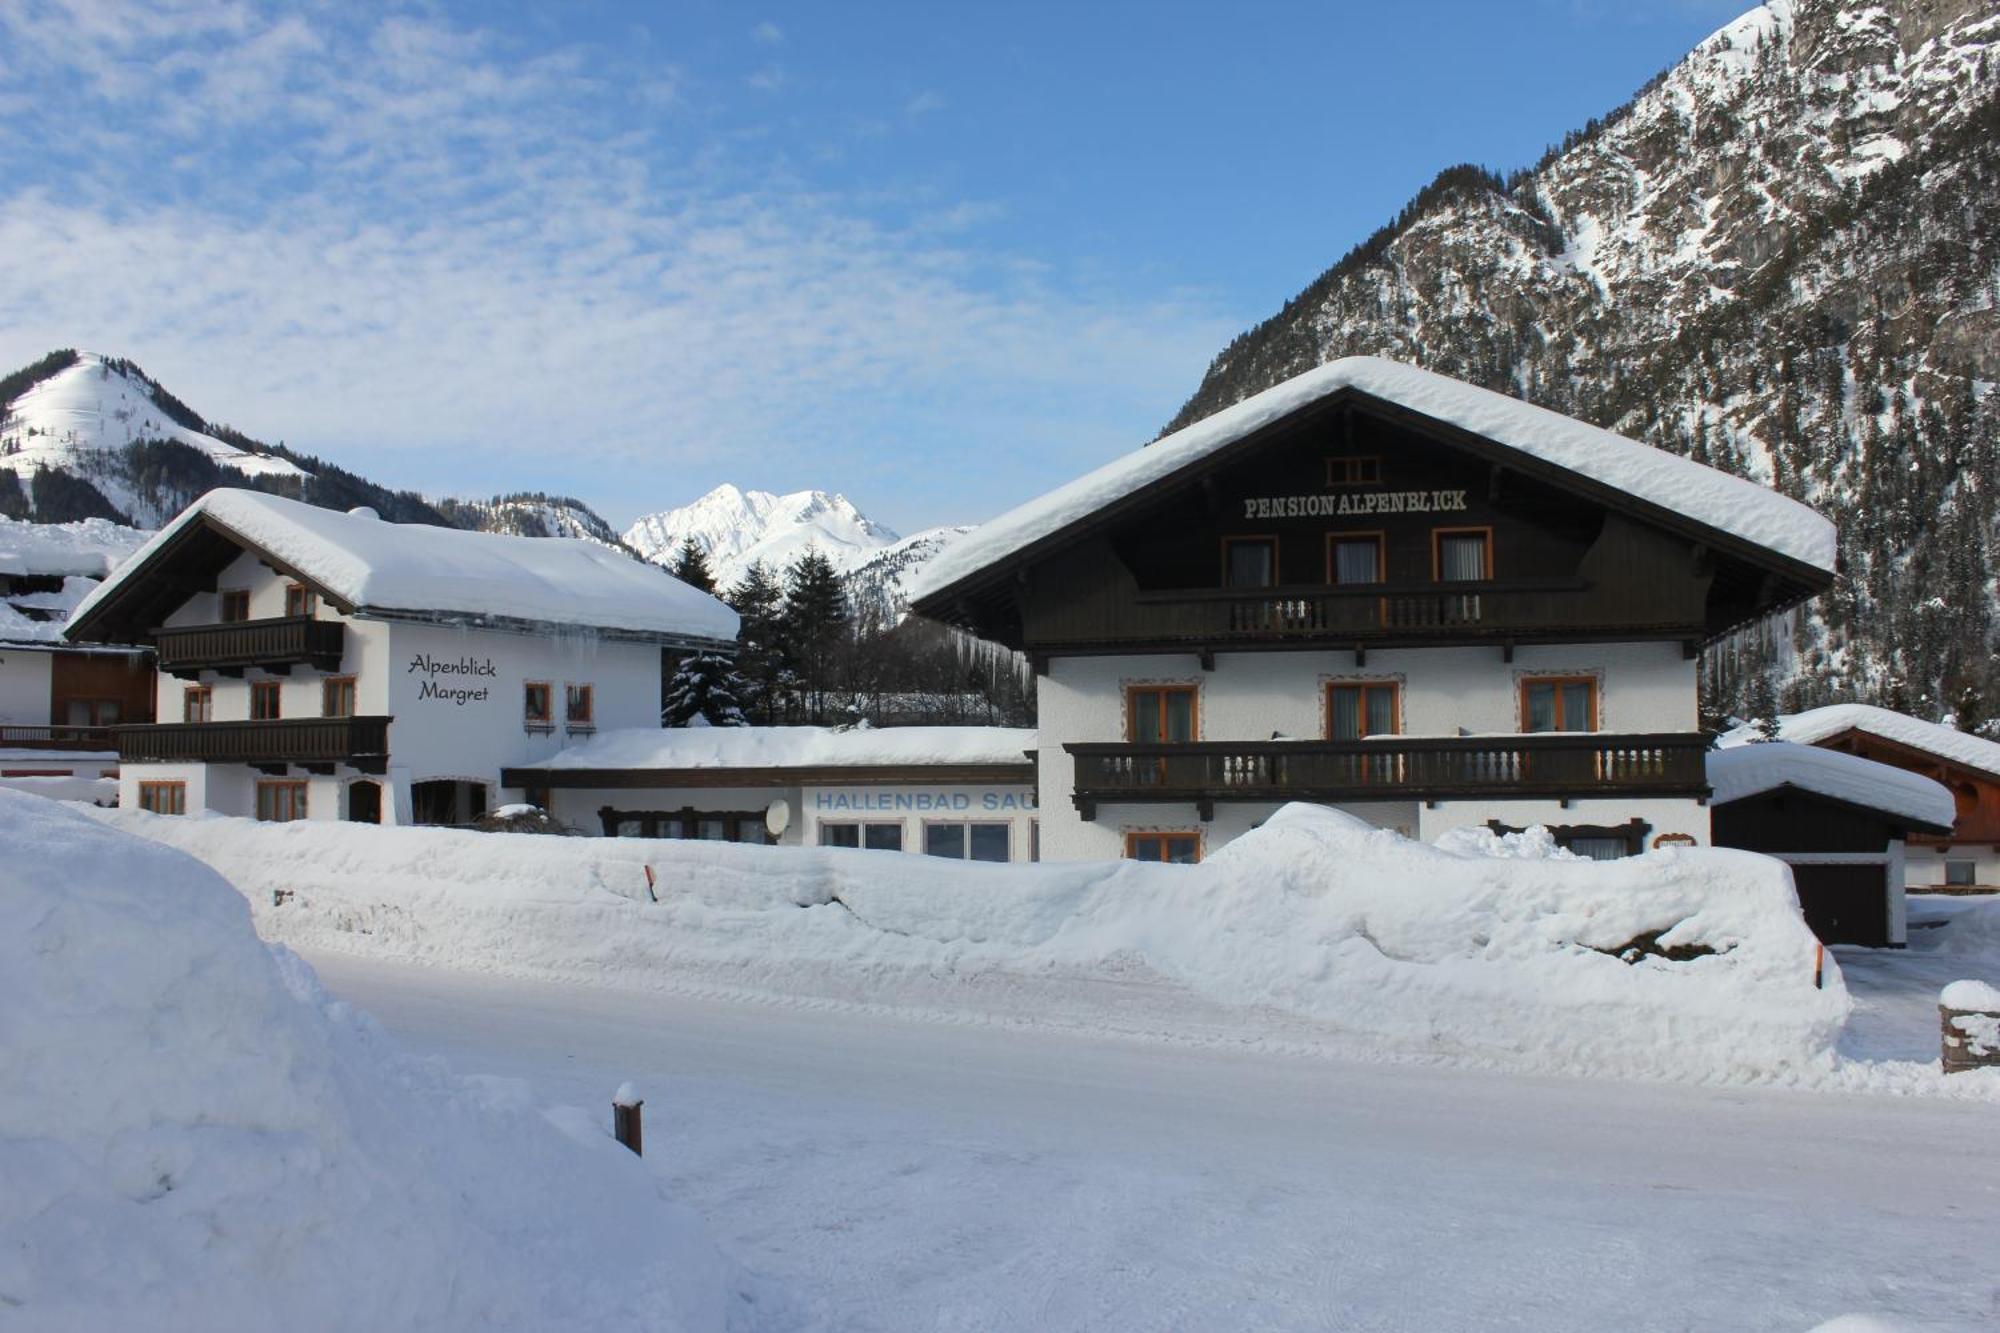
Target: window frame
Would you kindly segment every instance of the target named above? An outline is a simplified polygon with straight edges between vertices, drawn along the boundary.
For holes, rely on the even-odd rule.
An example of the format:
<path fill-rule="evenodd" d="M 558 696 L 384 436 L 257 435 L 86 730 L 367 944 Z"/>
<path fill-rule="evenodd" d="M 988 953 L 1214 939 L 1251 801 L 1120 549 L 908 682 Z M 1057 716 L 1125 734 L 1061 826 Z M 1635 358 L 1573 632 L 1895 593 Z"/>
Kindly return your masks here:
<path fill-rule="evenodd" d="M 253 721 L 274 721 L 283 719 L 282 682 L 274 680 L 256 680 L 249 682 L 249 718 Z M 260 711 L 262 699 L 270 699 L 269 712 Z"/>
<path fill-rule="evenodd" d="M 1382 455 L 1339 455 L 1327 457 L 1327 488 L 1378 486 L 1382 485 Z M 1368 476 L 1358 475 L 1364 470 L 1373 474 Z M 1364 469 L 1358 465 L 1371 465 Z"/>
<path fill-rule="evenodd" d="M 185 780 L 143 780 L 138 785 L 138 809 L 159 815 L 186 815 L 186 792 L 187 784 Z M 173 808 L 161 809 L 159 799 L 163 794 L 172 797 L 167 803 Z"/>
<path fill-rule="evenodd" d="M 285 586 L 285 615 L 289 618 L 311 618 L 316 616 L 318 608 L 318 593 L 303 582 L 291 581 Z"/>
<path fill-rule="evenodd" d="M 218 589 L 218 622 L 226 624 L 244 623 L 251 619 L 251 598 L 250 589 L 246 587 Z M 232 605 L 241 609 L 241 615 L 230 614 Z"/>
<path fill-rule="evenodd" d="M 1159 829 L 1155 830 L 1126 830 L 1124 837 L 1124 859 L 1154 864 L 1199 864 L 1203 858 L 1202 836 L 1199 830 L 1177 829 Z M 1192 862 L 1175 862 L 1167 855 L 1169 839 L 1188 839 L 1193 845 L 1194 856 Z M 1136 852 L 1141 841 L 1158 841 L 1162 855 L 1156 857 L 1142 857 Z"/>
<path fill-rule="evenodd" d="M 1944 878 L 1942 882 L 1944 887 L 1951 888 L 1976 886 L 1978 882 L 1978 864 L 1975 858 L 1943 858 Z M 1965 867 L 1965 879 L 1953 878 L 1954 867 Z"/>
<path fill-rule="evenodd" d="M 555 727 L 553 682 L 548 680 L 524 680 L 523 685 L 523 722 L 525 731 L 536 733 L 552 733 Z M 538 689 L 542 692 L 543 705 L 539 717 L 529 709 L 533 694 Z"/>
<path fill-rule="evenodd" d="M 1387 585 L 1386 530 L 1353 530 L 1328 532 L 1325 536 L 1325 583 L 1331 587 L 1362 588 L 1375 588 Z M 1336 547 L 1340 542 L 1372 540 L 1376 548 L 1377 578 L 1371 582 L 1342 583 L 1338 579 L 1338 565 Z"/>
<path fill-rule="evenodd" d="M 1276 534 L 1242 534 L 1221 537 L 1221 587 L 1250 591 L 1273 588 L 1282 585 L 1282 576 L 1280 562 L 1280 540 Z M 1270 551 L 1271 578 L 1268 583 L 1260 585 L 1239 585 L 1231 582 L 1232 552 L 1235 545 L 1266 545 Z"/>
<path fill-rule="evenodd" d="M 1350 679 L 1327 679 L 1322 683 L 1323 737 L 1329 741 L 1364 738 L 1338 738 L 1333 735 L 1335 714 L 1333 702 L 1335 690 L 1354 689 L 1362 692 L 1357 715 L 1365 721 L 1367 714 L 1367 692 L 1374 690 L 1387 690 L 1391 696 L 1391 709 L 1392 729 L 1387 732 L 1367 734 L 1378 735 L 1402 735 L 1403 709 L 1402 680 L 1398 678 L 1354 678 Z"/>
<path fill-rule="evenodd" d="M 357 678 L 353 675 L 326 676 L 322 681 L 322 718 L 351 718 L 355 716 L 358 705 L 358 695 Z M 340 712 L 332 711 L 332 695 L 336 690 L 345 691 L 346 711 Z"/>
<path fill-rule="evenodd" d="M 945 818 L 921 820 L 922 840 L 916 854 L 970 863 L 995 864 L 1011 864 L 1014 860 L 1013 821 L 1002 819 Z M 996 827 L 1004 831 L 1006 839 L 1005 856 L 998 860 L 974 857 L 972 830 L 976 827 Z M 955 857 L 930 850 L 930 836 L 932 828 L 955 827 L 962 831 L 961 852 Z"/>
<path fill-rule="evenodd" d="M 1494 530 L 1491 524 L 1433 528 L 1431 534 L 1432 582 L 1442 584 L 1457 584 L 1489 582 L 1495 579 L 1495 549 Z M 1483 541 L 1483 576 L 1477 580 L 1445 580 L 1442 576 L 1442 540 L 1450 536 L 1480 536 Z"/>
<path fill-rule="evenodd" d="M 1161 735 L 1166 734 L 1164 696 L 1171 693 L 1185 693 L 1189 698 L 1190 733 L 1187 742 L 1169 741 L 1156 742 L 1162 744 L 1194 743 L 1201 739 L 1201 713 L 1200 686 L 1196 684 L 1175 682 L 1127 683 L 1125 687 L 1125 711 L 1126 735 L 1129 743 L 1148 743 L 1138 741 L 1139 696 L 1149 694 L 1161 696 L 1159 722 Z"/>
<path fill-rule="evenodd" d="M 565 682 L 565 698 L 564 725 L 566 732 L 595 731 L 594 706 L 594 685 L 590 682 Z M 580 715 L 575 707 L 580 697 L 583 705 Z"/>
<path fill-rule="evenodd" d="M 183 723 L 207 723 L 213 721 L 213 686 L 201 684 L 183 686 Z M 199 707 L 194 706 L 199 699 Z"/>
<path fill-rule="evenodd" d="M 1602 706 L 1600 680 L 1595 674 L 1524 674 L 1519 678 L 1517 701 L 1519 712 L 1520 735 L 1550 734 L 1585 734 L 1598 732 L 1602 725 Z M 1590 725 L 1583 728 L 1569 728 L 1562 725 L 1563 702 L 1561 689 L 1557 689 L 1554 695 L 1556 726 L 1550 731 L 1540 732 L 1530 729 L 1531 708 L 1529 702 L 1529 689 L 1536 685 L 1563 686 L 1584 684 L 1589 688 Z"/>
<path fill-rule="evenodd" d="M 260 779 L 256 784 L 256 819 L 260 822 L 294 822 L 309 818 L 309 782 L 301 779 Z M 282 791 L 287 794 L 291 813 L 278 817 L 275 813 L 266 815 L 266 798 L 269 793 L 273 812 L 279 807 L 278 795 Z"/>
<path fill-rule="evenodd" d="M 841 849 L 887 851 L 901 852 L 905 850 L 904 841 L 905 826 L 902 820 L 830 820 L 817 822 L 814 845 L 821 847 L 835 847 Z M 869 846 L 870 832 L 883 829 L 894 829 L 897 845 L 892 848 Z M 853 828 L 856 841 L 852 844 L 827 842 L 825 832 L 828 828 Z"/>

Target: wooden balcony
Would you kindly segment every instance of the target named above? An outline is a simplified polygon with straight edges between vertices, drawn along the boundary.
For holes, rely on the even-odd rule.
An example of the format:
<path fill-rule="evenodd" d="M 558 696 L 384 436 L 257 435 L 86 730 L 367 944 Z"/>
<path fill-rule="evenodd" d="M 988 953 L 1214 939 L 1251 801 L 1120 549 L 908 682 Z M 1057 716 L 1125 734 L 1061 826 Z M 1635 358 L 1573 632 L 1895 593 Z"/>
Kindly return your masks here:
<path fill-rule="evenodd" d="M 74 752 L 110 752 L 117 748 L 111 727 L 56 725 L 8 725 L 0 726 L 0 748 Z"/>
<path fill-rule="evenodd" d="M 193 676 L 205 668 L 239 676 L 245 668 L 255 667 L 283 675 L 300 664 L 325 672 L 339 671 L 344 651 L 345 628 L 341 623 L 300 616 L 204 625 L 160 628 L 154 632 L 159 670 L 178 676 Z"/>
<path fill-rule="evenodd" d="M 240 763 L 254 765 L 295 764 L 328 766 L 339 763 L 379 775 L 387 769 L 389 716 L 130 725 L 114 728 L 121 762 Z"/>
<path fill-rule="evenodd" d="M 1698 734 L 1551 733 L 1457 738 L 1384 738 L 1347 742 L 1281 740 L 1171 744 L 1070 743 L 1063 748 L 1075 759 L 1074 803 L 1087 820 L 1101 803 L 1193 801 L 1209 819 L 1215 801 L 1307 801 L 1320 803 L 1485 798 L 1577 798 L 1609 796 L 1705 797 L 1709 791 L 1705 774 L 1706 739 Z"/>

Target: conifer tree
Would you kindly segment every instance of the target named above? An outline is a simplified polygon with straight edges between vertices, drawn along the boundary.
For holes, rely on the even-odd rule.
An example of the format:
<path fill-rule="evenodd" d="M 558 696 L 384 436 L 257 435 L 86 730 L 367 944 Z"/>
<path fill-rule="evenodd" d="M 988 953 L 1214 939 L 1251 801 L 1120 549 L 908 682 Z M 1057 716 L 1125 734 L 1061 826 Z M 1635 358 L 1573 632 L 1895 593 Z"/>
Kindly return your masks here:
<path fill-rule="evenodd" d="M 683 659 L 667 687 L 662 720 L 665 725 L 675 727 L 702 725 L 733 727 L 748 725 L 740 704 L 744 686 L 730 660 L 718 653 L 697 653 Z"/>
<path fill-rule="evenodd" d="M 677 551 L 673 562 L 669 567 L 669 572 L 677 579 L 701 591 L 712 593 L 716 592 L 716 584 L 704 551 L 691 536 L 684 539 Z"/>
<path fill-rule="evenodd" d="M 783 714 L 787 666 L 779 628 L 783 612 L 784 592 L 763 562 L 752 562 L 741 581 L 724 597 L 741 618 L 736 667 L 743 691 L 739 701 L 750 721 L 765 725 L 776 722 Z"/>
<path fill-rule="evenodd" d="M 782 635 L 790 664 L 797 673 L 799 695 L 808 721 L 821 724 L 827 720 L 827 696 L 836 686 L 835 676 L 841 652 L 848 637 L 849 617 L 844 586 L 829 559 L 809 547 L 787 571 L 783 617 Z"/>

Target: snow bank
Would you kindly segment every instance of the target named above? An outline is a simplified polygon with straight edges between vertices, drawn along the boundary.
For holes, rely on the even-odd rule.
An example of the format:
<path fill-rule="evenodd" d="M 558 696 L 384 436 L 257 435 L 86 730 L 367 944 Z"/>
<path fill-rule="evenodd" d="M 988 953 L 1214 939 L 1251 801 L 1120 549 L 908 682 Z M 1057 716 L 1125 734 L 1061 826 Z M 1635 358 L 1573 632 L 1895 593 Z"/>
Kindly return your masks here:
<path fill-rule="evenodd" d="M 1123 862 L 993 866 L 940 861 L 912 854 L 618 839 L 560 839 L 313 823 L 274 824 L 108 812 L 95 816 L 194 852 L 238 885 L 266 935 L 293 945 L 520 975 L 930 1015 L 940 1018 L 1330 1049 L 1367 1057 L 1446 1060 L 1560 1072 L 1712 1080 L 1802 1079 L 1827 1066 L 1849 1003 L 1836 968 L 1825 991 L 1813 989 L 1813 947 L 1783 865 L 1746 852 L 1671 848 L 1617 863 L 1433 849 L 1320 807 L 1292 806 L 1196 867 Z M 659 873 L 659 903 L 645 902 L 645 865 Z"/>
<path fill-rule="evenodd" d="M 1778 718 L 1780 739 L 1811 746 L 1853 730 L 1945 758 L 2000 777 L 2000 743 L 1891 710 L 1863 704 L 1836 704 Z M 1727 747 L 1743 744 L 1752 739 L 1755 729 L 1745 724 L 1724 735 L 1721 744 Z"/>
<path fill-rule="evenodd" d="M 948 547 L 930 564 L 911 589 L 913 599 L 929 596 L 1155 482 L 1338 390 L 1349 388 L 1392 402 L 1627 492 L 1636 497 L 1830 572 L 1835 567 L 1836 545 L 1834 526 L 1812 509 L 1764 487 L 1532 404 L 1425 370 L 1381 358 L 1358 356 L 1339 359 L 1292 378 L 1104 466 L 994 519 Z"/>
<path fill-rule="evenodd" d="M 806 726 L 640 729 L 611 730 L 561 751 L 540 766 L 569 769 L 624 768 L 667 769 L 718 768 L 805 768 L 900 765 L 1028 764 L 1026 753 L 1036 748 L 1035 730 L 963 726 L 825 728 Z"/>
<path fill-rule="evenodd" d="M 364 611 L 495 616 L 582 627 L 684 635 L 733 643 L 739 622 L 736 613 L 717 598 L 682 583 L 658 568 L 600 543 L 571 538 L 536 538 L 387 522 L 364 513 L 343 513 L 257 492 L 219 488 L 204 495 L 174 519 L 72 614 L 78 620 L 192 522 L 208 517 L 315 582 L 341 600 Z"/>
<path fill-rule="evenodd" d="M 1959 1010 L 2000 1013 L 2000 987 L 1979 980 L 1963 979 L 1946 985 L 1939 994 L 1939 1003 L 1944 1007 Z"/>
<path fill-rule="evenodd" d="M 1706 774 L 1713 791 L 1712 802 L 1718 805 L 1788 786 L 1861 807 L 1889 812 L 1948 833 L 1957 817 L 1954 799 L 1948 789 L 1924 776 L 1848 753 L 1783 741 L 1729 744 L 1707 755 Z"/>
<path fill-rule="evenodd" d="M 305 964 L 256 940 L 241 897 L 197 861 L 45 800 L 0 790 L 0 1201 L 0 1311 L 33 1329 L 723 1328 L 747 1308 L 739 1278 L 692 1217 L 663 1198 L 655 1178 L 600 1128 L 566 1134 L 506 1083 L 466 1083 L 395 1050 L 373 1025 L 324 993 Z"/>
<path fill-rule="evenodd" d="M 117 805 L 119 784 L 116 778 L 82 776 L 38 775 L 20 777 L 0 776 L 0 787 L 26 792 L 58 801 L 76 801 L 107 807 Z"/>
<path fill-rule="evenodd" d="M 0 516 L 0 575 L 71 576 L 101 580 L 143 545 L 151 533 L 98 518 L 59 524 L 44 524 Z"/>

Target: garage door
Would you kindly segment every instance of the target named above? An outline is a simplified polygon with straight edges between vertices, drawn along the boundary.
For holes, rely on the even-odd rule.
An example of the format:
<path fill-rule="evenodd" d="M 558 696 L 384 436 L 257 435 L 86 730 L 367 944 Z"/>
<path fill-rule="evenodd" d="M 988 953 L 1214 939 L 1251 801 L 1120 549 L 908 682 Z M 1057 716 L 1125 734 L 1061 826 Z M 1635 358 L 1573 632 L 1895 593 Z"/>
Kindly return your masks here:
<path fill-rule="evenodd" d="M 1878 864 L 1810 864 L 1791 867 L 1806 922 L 1822 942 L 1882 946 L 1888 944 L 1888 895 L 1886 887 L 1887 866 Z"/>

